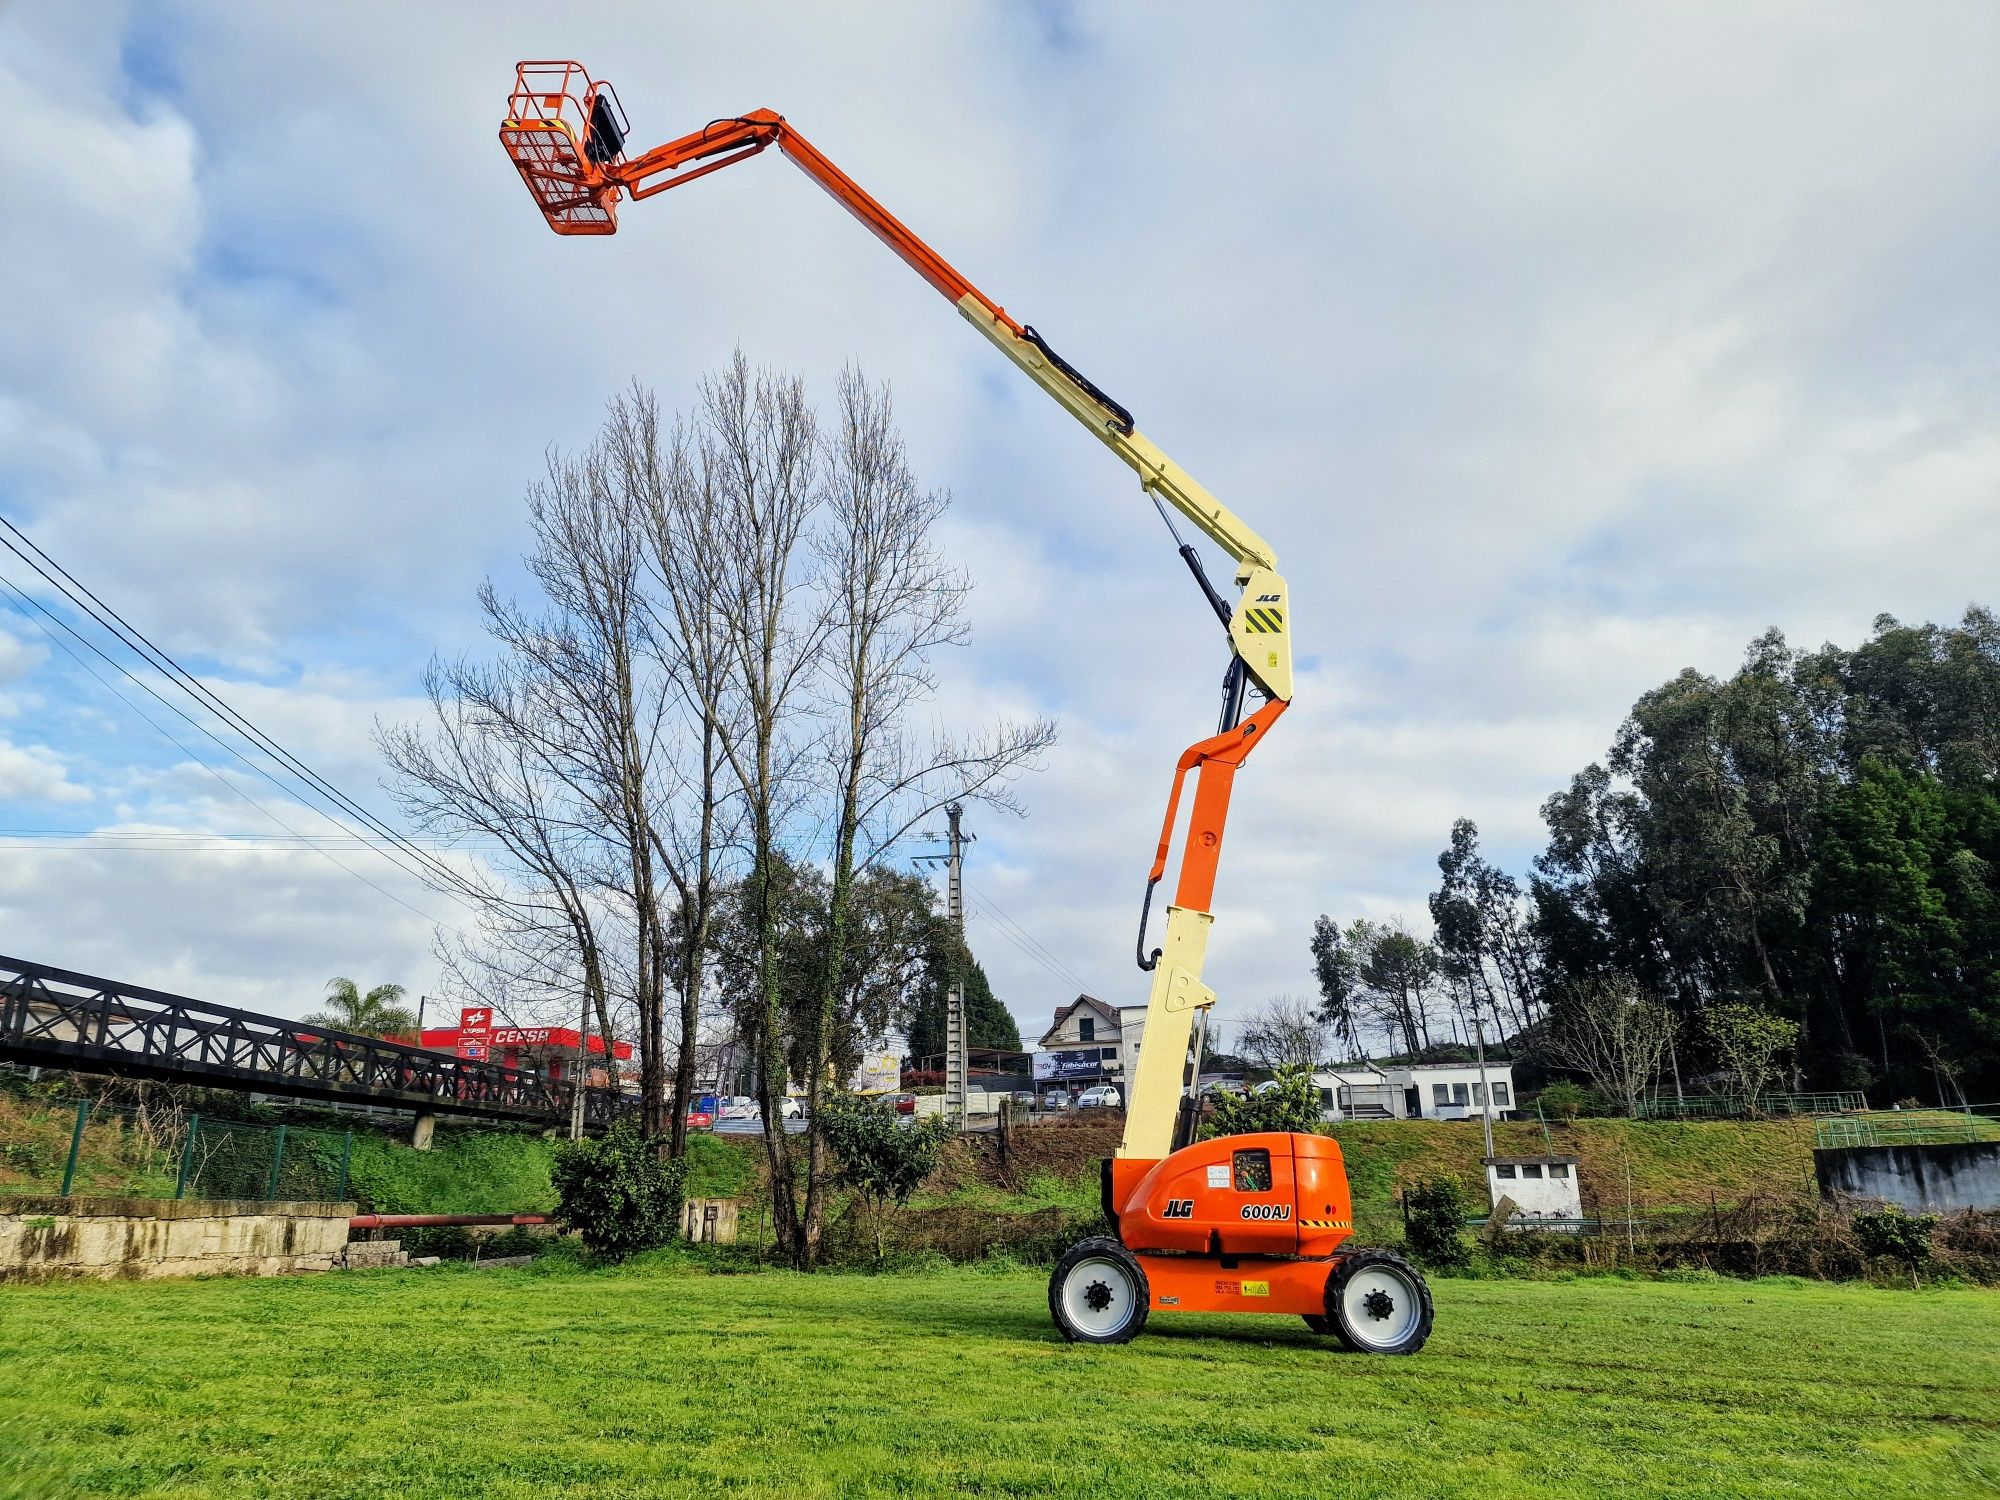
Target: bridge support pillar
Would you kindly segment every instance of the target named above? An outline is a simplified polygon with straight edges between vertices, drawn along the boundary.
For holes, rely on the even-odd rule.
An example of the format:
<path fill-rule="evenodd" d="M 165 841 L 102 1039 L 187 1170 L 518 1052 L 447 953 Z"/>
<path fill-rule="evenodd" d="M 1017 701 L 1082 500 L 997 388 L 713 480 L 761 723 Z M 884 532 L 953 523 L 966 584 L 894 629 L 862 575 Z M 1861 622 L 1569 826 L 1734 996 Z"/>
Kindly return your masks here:
<path fill-rule="evenodd" d="M 428 1112 L 418 1112 L 415 1118 L 410 1143 L 415 1150 L 427 1150 L 431 1147 L 437 1121 L 436 1114 Z"/>

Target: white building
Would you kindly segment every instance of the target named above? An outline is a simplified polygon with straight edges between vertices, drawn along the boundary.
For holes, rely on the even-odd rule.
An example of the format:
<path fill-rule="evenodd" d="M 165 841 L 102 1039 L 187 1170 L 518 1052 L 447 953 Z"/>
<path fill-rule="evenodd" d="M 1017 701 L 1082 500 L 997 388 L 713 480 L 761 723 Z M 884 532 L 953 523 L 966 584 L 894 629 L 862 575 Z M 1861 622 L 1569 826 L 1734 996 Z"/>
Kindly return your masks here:
<path fill-rule="evenodd" d="M 1483 1082 L 1478 1064 L 1349 1065 L 1314 1073 L 1321 1094 L 1322 1110 L 1329 1119 L 1425 1119 L 1462 1120 L 1485 1115 L 1498 1120 L 1515 1107 L 1515 1091 L 1510 1062 L 1488 1060 Z"/>
<path fill-rule="evenodd" d="M 1485 1158 L 1491 1203 L 1497 1206 L 1503 1197 L 1514 1201 L 1517 1218 L 1527 1220 L 1580 1220 L 1583 1214 L 1576 1156 L 1537 1156 Z"/>
<path fill-rule="evenodd" d="M 1127 1071 L 1126 1026 L 1120 1008 L 1084 993 L 1069 1004 L 1058 1009 L 1049 1029 L 1041 1036 L 1032 1064 L 1035 1083 L 1090 1084 L 1122 1081 Z M 1132 1047 L 1136 1050 L 1137 1024 L 1132 1029 Z"/>

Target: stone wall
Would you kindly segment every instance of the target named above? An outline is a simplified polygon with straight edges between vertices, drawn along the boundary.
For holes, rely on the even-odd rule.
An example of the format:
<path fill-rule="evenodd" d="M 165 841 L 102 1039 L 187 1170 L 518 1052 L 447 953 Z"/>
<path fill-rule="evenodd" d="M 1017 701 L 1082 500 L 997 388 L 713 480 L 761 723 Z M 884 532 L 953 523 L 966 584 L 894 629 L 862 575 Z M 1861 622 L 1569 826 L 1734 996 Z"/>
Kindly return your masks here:
<path fill-rule="evenodd" d="M 2000 1208 L 2000 1142 L 1825 1148 L 1814 1151 L 1816 1173 L 1822 1192 L 1883 1201 L 1914 1211 L 1951 1212 Z"/>
<path fill-rule="evenodd" d="M 147 1278 L 200 1274 L 272 1275 L 331 1269 L 347 1247 L 349 1218 L 357 1211 L 355 1204 L 51 1197 L 47 1198 L 0 1198 L 0 1280 L 36 1280 L 58 1276 Z"/>

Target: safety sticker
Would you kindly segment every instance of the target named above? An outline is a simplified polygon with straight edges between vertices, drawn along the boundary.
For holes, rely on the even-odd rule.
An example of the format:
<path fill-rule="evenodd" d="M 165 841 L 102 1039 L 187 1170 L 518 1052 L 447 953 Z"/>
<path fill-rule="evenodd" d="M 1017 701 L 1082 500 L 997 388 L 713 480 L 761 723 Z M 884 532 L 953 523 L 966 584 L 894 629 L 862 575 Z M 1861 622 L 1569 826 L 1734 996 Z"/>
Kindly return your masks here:
<path fill-rule="evenodd" d="M 1230 1185 L 1230 1166 L 1226 1163 L 1208 1165 L 1206 1169 L 1207 1185 L 1210 1189 L 1220 1188 L 1227 1189 Z"/>
<path fill-rule="evenodd" d="M 1241 1284 L 1241 1294 L 1247 1297 L 1261 1297 L 1268 1298 L 1270 1294 L 1270 1284 L 1266 1281 L 1245 1280 Z"/>

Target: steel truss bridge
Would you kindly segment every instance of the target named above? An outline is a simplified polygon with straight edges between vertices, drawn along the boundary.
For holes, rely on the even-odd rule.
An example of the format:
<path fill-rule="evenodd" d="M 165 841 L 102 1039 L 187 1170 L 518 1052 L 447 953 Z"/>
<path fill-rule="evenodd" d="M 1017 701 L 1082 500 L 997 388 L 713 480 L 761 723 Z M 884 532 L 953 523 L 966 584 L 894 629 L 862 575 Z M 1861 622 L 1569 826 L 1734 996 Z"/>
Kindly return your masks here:
<path fill-rule="evenodd" d="M 0 1060 L 116 1076 L 545 1124 L 565 1124 L 571 1118 L 573 1085 L 534 1071 L 451 1056 L 401 1044 L 236 1009 L 0 955 Z M 627 1106 L 609 1089 L 585 1089 L 585 1126 L 604 1127 Z"/>

